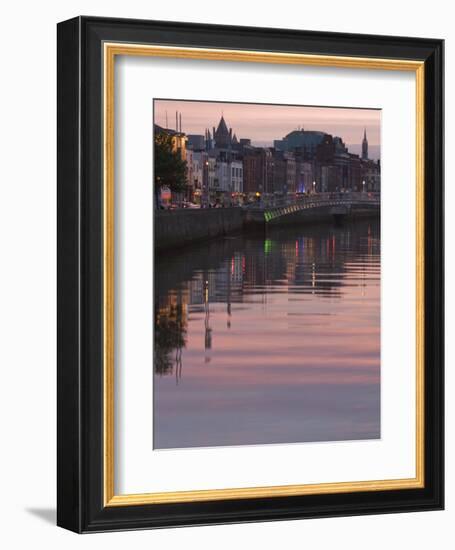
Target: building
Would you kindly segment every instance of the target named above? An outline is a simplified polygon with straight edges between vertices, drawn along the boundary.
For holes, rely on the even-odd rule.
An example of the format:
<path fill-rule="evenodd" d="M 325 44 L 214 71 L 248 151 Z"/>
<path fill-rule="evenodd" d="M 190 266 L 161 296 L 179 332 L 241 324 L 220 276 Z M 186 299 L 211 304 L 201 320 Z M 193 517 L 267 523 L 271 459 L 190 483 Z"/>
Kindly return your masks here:
<path fill-rule="evenodd" d="M 341 185 L 342 177 L 342 167 L 331 164 L 321 165 L 320 175 L 320 179 L 319 186 L 317 190 L 323 192 L 337 192 L 342 191 Z"/>
<path fill-rule="evenodd" d="M 194 153 L 191 149 L 187 149 L 187 154 L 187 200 L 192 201 L 194 196 L 196 179 L 194 175 L 195 162 L 193 157 Z"/>
<path fill-rule="evenodd" d="M 263 170 L 262 166 L 263 162 L 261 149 L 252 147 L 244 148 L 243 161 L 243 191 L 247 196 L 247 198 L 253 198 L 257 193 L 261 193 L 264 191 L 263 182 Z"/>
<path fill-rule="evenodd" d="M 273 152 L 271 148 L 261 148 L 246 146 L 243 149 L 243 193 L 249 201 L 259 199 L 262 195 L 273 194 L 273 189 L 274 163 Z"/>
<path fill-rule="evenodd" d="M 233 201 L 237 203 L 241 202 L 239 197 L 243 192 L 243 162 L 240 160 L 233 160 L 230 164 L 230 191 L 232 196 L 237 200 Z"/>
<path fill-rule="evenodd" d="M 206 129 L 205 132 L 205 147 L 206 151 L 209 151 L 214 148 L 214 145 L 212 135 L 209 129 Z"/>
<path fill-rule="evenodd" d="M 244 144 L 239 141 L 230 127 L 229 130 L 223 115 L 221 117 L 217 127 L 213 127 L 213 134 L 207 129 L 205 133 L 204 140 L 205 149 L 207 156 L 207 176 L 209 195 L 209 202 L 213 204 L 217 203 L 226 205 L 234 203 L 241 203 L 243 191 L 243 168 L 242 151 Z M 200 138 L 192 140 L 195 146 L 203 144 Z"/>
<path fill-rule="evenodd" d="M 204 151 L 195 151 L 191 149 L 187 149 L 187 175 L 189 191 L 188 194 L 188 200 L 198 203 L 203 203 L 208 201 L 208 188 L 209 184 L 208 179 L 208 154 Z"/>
<path fill-rule="evenodd" d="M 222 116 L 219 122 L 217 129 L 213 128 L 214 143 L 214 147 L 220 149 L 230 149 L 232 144 L 232 128 L 229 130 L 225 121 L 224 116 Z"/>
<path fill-rule="evenodd" d="M 286 152 L 284 155 L 286 164 L 285 181 L 285 187 L 284 194 L 295 194 L 297 185 L 297 166 L 296 159 L 294 153 L 290 152 Z"/>
<path fill-rule="evenodd" d="M 362 184 L 361 173 L 361 161 L 359 156 L 355 154 L 349 154 L 349 164 L 348 185 L 348 189 L 351 191 L 357 192 L 361 191 Z"/>
<path fill-rule="evenodd" d="M 296 192 L 298 193 L 313 192 L 314 172 L 313 163 L 309 161 L 305 161 L 297 158 L 296 163 Z"/>
<path fill-rule="evenodd" d="M 274 171 L 274 191 L 293 193 L 292 181 L 293 163 L 291 158 L 287 163 L 287 176 L 283 179 L 282 153 L 294 153 L 296 162 L 295 191 L 300 193 L 312 191 L 319 192 L 333 192 L 362 191 L 364 179 L 366 188 L 380 189 L 380 168 L 368 159 L 368 142 L 365 128 L 362 146 L 362 156 L 350 153 L 344 142 L 340 137 L 317 131 L 306 131 L 302 128 L 291 132 L 282 139 L 274 141 L 276 165 Z"/>
<path fill-rule="evenodd" d="M 215 177 L 217 181 L 217 188 L 220 193 L 226 194 L 230 192 L 230 167 L 228 162 L 221 160 L 217 159 L 215 166 Z"/>
<path fill-rule="evenodd" d="M 216 158 L 209 155 L 207 160 L 208 164 L 208 175 L 207 173 L 208 181 L 209 199 L 211 203 L 216 202 L 220 191 L 218 185 L 218 180 L 216 174 Z"/>
<path fill-rule="evenodd" d="M 296 178 L 297 174 L 296 167 L 296 159 L 294 153 L 287 151 L 282 151 L 273 149 L 272 153 L 273 159 L 273 175 L 272 179 L 273 183 L 273 193 L 276 195 L 285 195 L 295 193 L 296 187 Z"/>
<path fill-rule="evenodd" d="M 362 160 L 361 165 L 361 169 L 362 191 L 371 192 L 380 192 L 380 181 L 381 177 L 380 170 L 380 161 L 368 160 Z"/>
<path fill-rule="evenodd" d="M 206 149 L 206 139 L 204 135 L 192 134 L 188 134 L 187 139 L 188 137 L 187 148 L 190 149 L 197 151 L 201 151 Z"/>
<path fill-rule="evenodd" d="M 191 172 L 192 180 L 192 184 L 195 190 L 197 189 L 202 190 L 203 184 L 203 171 L 204 163 L 206 160 L 207 154 L 203 151 L 193 151 L 187 153 L 190 154 L 189 159 L 191 159 L 191 168 L 187 172 Z"/>
<path fill-rule="evenodd" d="M 242 203 L 243 185 L 243 162 L 240 160 L 232 160 L 228 161 L 218 158 L 210 157 L 211 168 L 214 172 L 213 183 L 211 187 L 209 183 L 210 193 L 210 199 L 212 203 L 220 203 L 226 205 Z M 209 182 L 212 181 L 209 175 Z"/>
<path fill-rule="evenodd" d="M 286 135 L 282 140 L 274 140 L 274 148 L 278 151 L 293 151 L 298 150 L 300 154 L 304 156 L 306 161 L 314 158 L 318 146 L 323 142 L 324 138 L 327 134 L 319 131 L 305 131 L 303 128 L 298 130 L 295 130 Z"/>

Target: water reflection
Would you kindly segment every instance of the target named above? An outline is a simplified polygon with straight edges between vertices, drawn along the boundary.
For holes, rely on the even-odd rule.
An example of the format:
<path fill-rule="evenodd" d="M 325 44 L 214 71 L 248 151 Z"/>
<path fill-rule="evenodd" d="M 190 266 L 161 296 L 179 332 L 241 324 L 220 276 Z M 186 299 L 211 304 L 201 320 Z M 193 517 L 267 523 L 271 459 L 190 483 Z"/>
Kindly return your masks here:
<path fill-rule="evenodd" d="M 155 314 L 154 443 L 156 448 L 250 444 L 372 438 L 380 437 L 379 398 L 380 251 L 379 226 L 372 221 L 341 227 L 321 226 L 276 229 L 266 235 L 232 237 L 210 242 L 157 258 L 155 278 Z"/>

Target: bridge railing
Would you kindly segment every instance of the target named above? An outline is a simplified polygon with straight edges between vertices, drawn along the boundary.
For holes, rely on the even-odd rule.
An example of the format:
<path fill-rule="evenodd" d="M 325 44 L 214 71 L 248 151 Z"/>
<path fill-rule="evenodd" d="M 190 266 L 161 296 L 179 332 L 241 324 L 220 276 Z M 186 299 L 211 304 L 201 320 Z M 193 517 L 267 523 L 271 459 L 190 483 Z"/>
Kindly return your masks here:
<path fill-rule="evenodd" d="M 350 192 L 346 193 L 334 192 L 328 193 L 316 193 L 308 195 L 280 196 L 269 196 L 262 197 L 258 203 L 249 207 L 263 209 L 277 208 L 295 205 L 315 204 L 342 203 L 363 203 L 378 204 L 380 199 L 380 194 L 371 192 Z"/>

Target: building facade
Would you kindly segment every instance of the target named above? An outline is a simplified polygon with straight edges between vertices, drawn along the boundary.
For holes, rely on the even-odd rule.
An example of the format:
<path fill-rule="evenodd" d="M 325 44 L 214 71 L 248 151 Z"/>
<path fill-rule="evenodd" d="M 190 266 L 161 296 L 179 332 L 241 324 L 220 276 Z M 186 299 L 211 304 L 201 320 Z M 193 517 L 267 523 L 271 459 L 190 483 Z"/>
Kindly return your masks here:
<path fill-rule="evenodd" d="M 156 126 L 154 131 L 162 131 L 171 136 L 173 148 L 187 163 L 187 199 L 206 206 L 239 204 L 307 193 L 364 191 L 380 192 L 380 162 L 368 159 L 368 142 L 366 129 L 364 129 L 360 155 L 350 152 L 341 138 L 320 131 L 294 130 L 281 139 L 274 141 L 274 147 L 257 147 L 252 145 L 250 138 L 237 137 L 222 115 L 217 126 L 210 130 L 206 129 L 204 134 L 189 134 Z"/>
<path fill-rule="evenodd" d="M 243 194 L 243 162 L 240 160 L 233 160 L 230 164 L 230 175 L 231 173 L 230 189 L 231 193 L 238 195 Z"/>

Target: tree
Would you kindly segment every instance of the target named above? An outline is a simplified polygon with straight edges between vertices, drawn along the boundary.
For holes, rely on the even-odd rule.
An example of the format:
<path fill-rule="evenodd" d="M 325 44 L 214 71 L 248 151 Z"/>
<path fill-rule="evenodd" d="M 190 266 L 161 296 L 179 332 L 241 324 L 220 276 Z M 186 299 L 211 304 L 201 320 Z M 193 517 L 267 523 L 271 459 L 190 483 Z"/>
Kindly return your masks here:
<path fill-rule="evenodd" d="M 187 165 L 186 161 L 182 160 L 178 152 L 174 150 L 173 145 L 172 136 L 163 132 L 156 132 L 155 136 L 154 145 L 155 171 L 155 184 L 157 193 L 162 186 L 168 186 L 172 192 L 180 192 L 184 191 L 186 184 L 186 179 Z"/>

